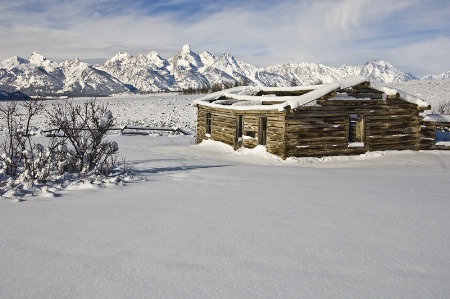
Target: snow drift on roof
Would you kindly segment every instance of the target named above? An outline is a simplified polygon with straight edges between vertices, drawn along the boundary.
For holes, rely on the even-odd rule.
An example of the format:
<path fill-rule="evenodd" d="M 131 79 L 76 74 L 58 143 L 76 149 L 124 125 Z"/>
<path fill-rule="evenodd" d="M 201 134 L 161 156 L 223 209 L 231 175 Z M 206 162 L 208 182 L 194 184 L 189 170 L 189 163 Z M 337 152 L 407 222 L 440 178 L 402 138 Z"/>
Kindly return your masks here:
<path fill-rule="evenodd" d="M 366 82 L 370 82 L 368 78 L 363 76 L 356 76 L 348 78 L 336 82 L 324 85 L 305 86 L 295 87 L 274 87 L 252 86 L 237 87 L 213 93 L 194 101 L 192 105 L 198 105 L 218 107 L 229 109 L 268 110 L 275 110 L 282 111 L 287 108 L 294 109 L 308 104 L 336 90 L 351 87 Z M 400 90 L 386 87 L 376 84 L 370 83 L 370 87 L 376 90 L 383 92 L 388 95 L 394 95 L 398 94 L 402 100 L 412 103 L 420 107 L 428 107 L 429 105 L 426 101 Z M 303 95 L 295 96 L 285 96 L 279 97 L 271 96 L 254 96 L 262 91 L 267 92 L 297 91 L 295 90 L 311 90 Z M 253 103 L 241 103 L 233 105 L 222 105 L 214 101 L 224 98 L 240 101 L 247 101 Z M 263 105 L 269 101 L 272 105 Z M 275 102 L 279 102 L 279 104 L 272 104 Z"/>
<path fill-rule="evenodd" d="M 356 76 L 341 80 L 340 81 L 324 85 L 312 91 L 300 96 L 296 97 L 292 100 L 288 100 L 283 103 L 279 109 L 279 111 L 283 111 L 285 108 L 289 107 L 292 109 L 294 109 L 309 103 L 337 89 L 343 89 L 369 81 L 367 77 L 361 76 Z"/>
<path fill-rule="evenodd" d="M 394 95 L 398 94 L 402 100 L 409 102 L 416 105 L 420 107 L 428 107 L 429 103 L 420 98 L 400 90 L 388 87 L 373 83 L 372 84 L 371 82 L 370 87 L 379 91 L 383 92 L 388 95 Z"/>
<path fill-rule="evenodd" d="M 450 124 L 450 115 L 431 114 L 430 114 L 429 114 L 425 116 L 423 120 L 425 121 L 434 122 L 449 122 Z"/>

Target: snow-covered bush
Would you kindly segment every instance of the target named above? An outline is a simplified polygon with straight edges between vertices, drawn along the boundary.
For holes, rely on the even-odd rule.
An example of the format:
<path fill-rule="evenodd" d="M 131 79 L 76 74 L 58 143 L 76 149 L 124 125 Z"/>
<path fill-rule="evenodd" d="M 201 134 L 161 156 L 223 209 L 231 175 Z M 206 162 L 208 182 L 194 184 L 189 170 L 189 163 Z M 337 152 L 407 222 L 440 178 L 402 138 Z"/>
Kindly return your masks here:
<path fill-rule="evenodd" d="M 107 105 L 103 104 L 98 104 L 94 101 L 85 102 L 80 104 L 71 101 L 63 104 L 55 104 L 49 112 L 49 125 L 56 128 L 63 133 L 64 146 L 67 144 L 74 153 L 72 154 L 65 149 L 66 154 L 59 156 L 60 166 L 62 170 L 68 170 L 74 172 L 87 172 L 97 169 L 104 164 L 110 164 L 109 160 L 118 153 L 118 146 L 116 142 L 110 141 L 105 139 L 107 131 L 114 125 L 114 118 L 111 111 L 107 110 Z"/>
<path fill-rule="evenodd" d="M 61 133 L 52 137 L 46 146 L 33 142 L 31 127 L 32 119 L 37 115 L 44 112 L 44 104 L 39 101 L 25 101 L 23 102 L 6 102 L 0 105 L 0 122 L 4 127 L 5 136 L 0 145 L 0 191 L 15 188 L 25 182 L 36 182 L 45 183 L 51 175 L 55 177 L 68 173 L 79 173 L 108 175 L 117 171 L 116 163 L 117 161 L 118 143 L 105 139 L 106 133 L 114 125 L 114 118 L 112 112 L 108 110 L 106 105 L 98 105 L 93 101 L 80 103 L 68 102 L 64 104 L 55 104 L 47 112 L 49 119 L 49 125 Z"/>
<path fill-rule="evenodd" d="M 3 163 L 3 169 L 5 174 L 9 176 L 17 176 L 19 167 L 24 166 L 26 170 L 30 171 L 33 167 L 32 159 L 31 124 L 32 118 L 43 111 L 44 107 L 41 101 L 31 101 L 15 102 L 15 101 L 3 103 L 0 107 L 0 119 L 5 126 L 6 130 L 6 135 L 4 140 L 0 145 L 0 150 L 1 152 L 0 159 Z"/>

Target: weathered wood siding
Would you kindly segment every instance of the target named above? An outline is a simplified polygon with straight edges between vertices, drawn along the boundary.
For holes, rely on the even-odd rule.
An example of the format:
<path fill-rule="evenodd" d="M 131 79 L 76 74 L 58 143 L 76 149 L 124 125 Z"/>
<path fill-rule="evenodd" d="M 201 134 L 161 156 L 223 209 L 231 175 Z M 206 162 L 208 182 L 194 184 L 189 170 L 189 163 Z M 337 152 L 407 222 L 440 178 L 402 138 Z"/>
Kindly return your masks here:
<path fill-rule="evenodd" d="M 376 150 L 403 150 L 407 149 L 416 150 L 420 149 L 420 129 L 419 125 L 421 118 L 415 105 L 403 101 L 391 100 L 384 101 L 378 100 L 344 101 L 337 100 L 322 100 L 319 107 L 301 107 L 287 114 L 286 123 L 286 156 L 298 157 L 358 154 Z M 352 147 L 348 142 L 349 127 L 350 123 L 349 118 L 350 114 L 364 115 L 363 127 L 364 133 L 363 141 L 365 146 L 359 147 Z"/>
<path fill-rule="evenodd" d="M 222 142 L 231 146 L 236 149 L 239 147 L 238 140 L 236 140 L 236 128 L 237 116 L 243 115 L 244 119 L 244 124 L 242 142 L 242 146 L 249 148 L 253 148 L 258 145 L 259 121 L 259 117 L 267 117 L 267 124 L 266 147 L 268 152 L 284 158 L 285 156 L 284 128 L 285 112 L 257 110 L 250 111 L 246 110 L 238 110 L 224 109 L 215 107 L 199 106 L 198 107 L 198 118 L 196 143 L 198 143 L 208 139 Z M 211 112 L 211 134 L 206 134 L 206 114 Z"/>

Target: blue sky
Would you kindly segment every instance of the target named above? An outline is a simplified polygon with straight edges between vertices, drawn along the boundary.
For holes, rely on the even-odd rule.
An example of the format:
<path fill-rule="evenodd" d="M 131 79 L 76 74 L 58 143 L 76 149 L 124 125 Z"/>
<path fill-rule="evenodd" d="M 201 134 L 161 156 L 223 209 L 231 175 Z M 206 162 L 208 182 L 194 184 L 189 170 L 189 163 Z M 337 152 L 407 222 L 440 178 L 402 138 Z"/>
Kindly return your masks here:
<path fill-rule="evenodd" d="M 402 70 L 416 75 L 437 74 L 450 70 L 450 0 L 278 0 L 252 0 L 248 1 L 228 0 L 203 1 L 199 0 L 140 0 L 136 1 L 114 0 L 0 0 L 0 59 L 6 59 L 16 55 L 25 58 L 35 51 L 55 61 L 70 60 L 76 57 L 89 62 L 103 62 L 120 51 L 134 55 L 156 51 L 164 58 L 169 59 L 186 43 L 190 44 L 194 52 L 208 51 L 213 54 L 218 55 L 228 52 L 239 59 L 261 67 L 292 62 L 315 62 L 337 67 L 343 65 L 360 64 L 373 59 L 387 60 Z"/>

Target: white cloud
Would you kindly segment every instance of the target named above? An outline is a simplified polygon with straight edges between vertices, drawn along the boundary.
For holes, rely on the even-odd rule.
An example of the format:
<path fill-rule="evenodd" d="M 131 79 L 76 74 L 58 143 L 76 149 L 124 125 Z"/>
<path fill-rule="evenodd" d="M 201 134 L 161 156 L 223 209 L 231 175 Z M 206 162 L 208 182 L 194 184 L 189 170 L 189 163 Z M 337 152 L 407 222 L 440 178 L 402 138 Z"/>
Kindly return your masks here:
<path fill-rule="evenodd" d="M 410 68 L 409 70 L 405 70 L 421 76 L 429 74 L 440 74 L 450 69 L 450 58 L 448 49 L 450 49 L 450 37 L 440 37 L 402 46 L 388 51 L 387 55 L 397 62 L 399 66 L 401 65 L 406 68 Z M 416 63 L 411 64 L 411 60 Z"/>
<path fill-rule="evenodd" d="M 154 6 L 146 7 L 139 1 L 129 2 L 105 0 L 81 0 L 76 2 L 56 0 L 17 0 L 12 3 L 0 3 L 3 18 L 0 22 L 0 39 L 7 42 L 1 47 L 0 60 L 16 55 L 24 57 L 36 50 L 54 60 L 70 59 L 76 56 L 80 58 L 108 58 L 120 51 L 126 51 L 133 55 L 156 49 L 165 58 L 171 57 L 184 43 L 190 43 L 196 52 L 208 50 L 214 54 L 229 52 L 240 59 L 262 66 L 278 63 L 307 61 L 335 65 L 362 63 L 371 59 L 385 59 L 394 64 L 417 70 L 421 74 L 431 72 L 443 72 L 450 69 L 445 63 L 450 57 L 441 47 L 448 46 L 449 8 L 443 1 L 399 0 L 328 0 L 306 1 L 283 0 L 274 2 L 262 1 L 227 2 L 211 1 L 204 5 L 198 1 L 190 1 L 185 11 L 169 11 L 167 7 L 186 4 L 186 0 L 174 0 L 163 2 L 154 1 Z M 166 7 L 157 14 L 151 14 L 161 9 L 162 5 Z M 200 6 L 202 11 L 196 12 Z"/>

